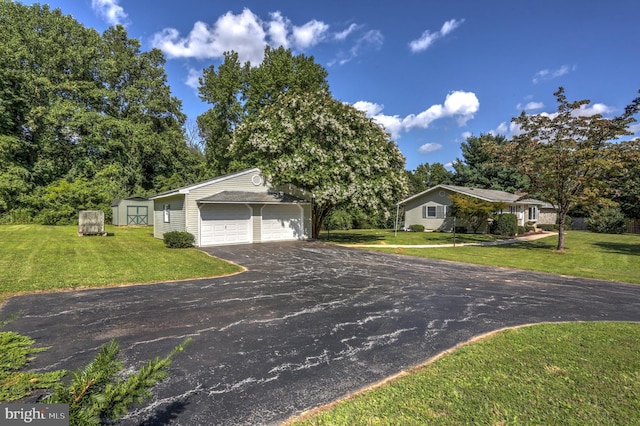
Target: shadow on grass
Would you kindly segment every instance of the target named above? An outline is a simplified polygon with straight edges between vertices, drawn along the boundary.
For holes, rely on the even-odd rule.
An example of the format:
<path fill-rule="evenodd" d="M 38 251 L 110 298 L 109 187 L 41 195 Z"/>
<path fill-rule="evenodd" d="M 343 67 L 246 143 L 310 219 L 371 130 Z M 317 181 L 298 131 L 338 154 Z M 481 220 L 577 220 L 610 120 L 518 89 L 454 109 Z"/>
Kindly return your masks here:
<path fill-rule="evenodd" d="M 597 242 L 593 244 L 601 249 L 613 253 L 627 255 L 633 255 L 640 256 L 640 245 L 634 244 L 619 243 L 607 242 Z"/>
<path fill-rule="evenodd" d="M 326 241 L 348 244 L 369 243 L 373 243 L 380 242 L 386 240 L 385 235 L 375 235 L 369 234 L 332 232 L 328 234 L 325 232 L 318 236 L 318 240 L 328 242 Z"/>

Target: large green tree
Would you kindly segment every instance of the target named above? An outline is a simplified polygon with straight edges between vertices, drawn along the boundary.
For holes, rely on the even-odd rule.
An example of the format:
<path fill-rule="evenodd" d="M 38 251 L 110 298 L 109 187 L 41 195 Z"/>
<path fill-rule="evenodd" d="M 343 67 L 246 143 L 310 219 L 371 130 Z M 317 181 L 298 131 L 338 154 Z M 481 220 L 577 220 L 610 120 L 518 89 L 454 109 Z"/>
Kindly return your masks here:
<path fill-rule="evenodd" d="M 290 90 L 279 94 L 256 114 L 248 116 L 235 131 L 231 150 L 234 168 L 259 167 L 274 184 L 292 184 L 313 194 L 313 214 L 312 235 L 317 238 L 323 222 L 334 209 L 348 206 L 360 209 L 365 212 L 390 216 L 395 203 L 407 194 L 407 182 L 404 168 L 405 160 L 398 148 L 381 127 L 352 106 L 334 99 L 326 89 L 313 92 Z"/>
<path fill-rule="evenodd" d="M 126 30 L 121 26 L 111 27 L 101 35 L 92 29 L 85 28 L 72 17 L 38 4 L 27 6 L 11 2 L 1 2 L 0 8 L 0 145 L 0 216 L 5 216 L 12 211 L 27 211 L 26 217 L 38 216 L 44 210 L 60 209 L 59 187 L 73 192 L 62 207 L 70 221 L 78 208 L 101 208 L 108 212 L 111 199 L 133 194 L 158 191 L 171 176 L 189 180 L 192 166 L 200 161 L 186 145 L 182 125 L 185 119 L 179 100 L 171 95 L 164 69 L 165 60 L 160 50 L 140 51 L 140 41 L 128 37 Z M 37 197 L 36 194 L 50 194 L 52 197 Z M 43 205 L 43 201 L 52 200 L 51 204 Z"/>
<path fill-rule="evenodd" d="M 640 97 L 636 98 L 621 115 L 611 118 L 605 118 L 601 114 L 585 115 L 585 109 L 590 100 L 568 101 L 561 86 L 555 94 L 558 104 L 558 111 L 552 115 L 544 114 L 528 115 L 524 112 L 512 120 L 521 128 L 521 133 L 515 136 L 505 152 L 504 160 L 517 166 L 521 172 L 527 175 L 530 183 L 530 190 L 542 199 L 556 206 L 558 213 L 559 233 L 557 249 L 561 251 L 565 249 L 565 226 L 567 214 L 574 206 L 589 204 L 606 195 L 611 187 L 607 177 L 611 171 L 621 167 L 620 159 L 625 157 L 625 152 L 633 153 L 634 144 L 616 141 L 619 137 L 630 134 L 629 125 L 636 120 L 633 116 L 640 110 Z"/>
<path fill-rule="evenodd" d="M 229 154 L 229 149 L 235 128 L 241 124 L 247 117 L 254 116 L 264 107 L 270 104 L 282 93 L 290 91 L 304 91 L 311 92 L 328 89 L 326 70 L 314 62 L 314 58 L 303 55 L 293 55 L 291 51 L 282 47 L 276 48 L 266 47 L 263 63 L 258 64 L 240 63 L 236 52 L 228 52 L 224 54 L 224 61 L 217 68 L 212 65 L 204 70 L 199 91 L 201 99 L 210 104 L 211 108 L 197 118 L 201 134 L 205 140 L 205 152 L 208 170 L 215 175 L 224 174 L 230 171 L 229 166 L 232 159 Z"/>
<path fill-rule="evenodd" d="M 454 174 L 454 181 L 456 185 L 504 191 L 514 193 L 521 191 L 527 186 L 526 176 L 512 165 L 501 160 L 500 153 L 509 142 L 503 135 L 482 134 L 478 136 L 470 136 L 461 145 L 462 159 L 457 159 L 453 162 Z"/>
<path fill-rule="evenodd" d="M 408 171 L 409 191 L 410 194 L 417 194 L 439 184 L 453 184 L 454 174 L 445 167 L 442 163 L 437 162 L 432 164 L 426 163 L 420 164 L 413 171 Z"/>

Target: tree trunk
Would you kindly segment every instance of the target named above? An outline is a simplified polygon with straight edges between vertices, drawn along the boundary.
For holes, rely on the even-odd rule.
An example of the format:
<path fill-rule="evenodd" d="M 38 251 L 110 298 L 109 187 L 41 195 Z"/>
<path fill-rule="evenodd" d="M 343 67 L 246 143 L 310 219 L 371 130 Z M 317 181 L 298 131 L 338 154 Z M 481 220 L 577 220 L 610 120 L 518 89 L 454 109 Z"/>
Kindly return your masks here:
<path fill-rule="evenodd" d="M 557 249 L 559 251 L 564 251 L 565 249 L 565 228 L 566 212 L 562 211 L 563 212 L 559 212 L 558 240 Z"/>

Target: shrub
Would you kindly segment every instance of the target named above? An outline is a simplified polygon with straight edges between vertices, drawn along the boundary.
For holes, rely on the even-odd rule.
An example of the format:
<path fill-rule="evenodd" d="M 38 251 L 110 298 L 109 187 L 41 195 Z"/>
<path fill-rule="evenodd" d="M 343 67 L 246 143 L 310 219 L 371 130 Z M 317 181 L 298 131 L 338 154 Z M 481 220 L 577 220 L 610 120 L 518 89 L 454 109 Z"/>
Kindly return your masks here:
<path fill-rule="evenodd" d="M 164 244 L 169 248 L 186 248 L 193 247 L 195 241 L 195 237 L 191 234 L 187 232 L 172 231 L 163 234 Z"/>
<path fill-rule="evenodd" d="M 520 235 L 526 233 L 527 230 L 526 229 L 524 226 L 518 226 L 517 231 L 517 235 Z"/>
<path fill-rule="evenodd" d="M 456 226 L 455 229 L 455 233 L 462 234 L 463 234 L 467 233 L 467 229 L 466 226 Z"/>
<path fill-rule="evenodd" d="M 413 232 L 424 232 L 425 228 L 424 225 L 418 224 L 412 224 L 414 225 L 410 225 L 408 229 Z"/>
<path fill-rule="evenodd" d="M 498 235 L 515 236 L 518 230 L 517 217 L 515 214 L 502 214 L 497 216 L 497 217 L 494 221 L 495 230 L 494 233 Z"/>
<path fill-rule="evenodd" d="M 626 231 L 627 219 L 622 212 L 619 207 L 603 207 L 605 208 L 594 209 L 590 214 L 586 221 L 588 230 L 592 232 L 612 234 L 621 234 Z"/>
<path fill-rule="evenodd" d="M 68 380 L 63 379 L 67 372 L 63 370 L 41 373 L 20 371 L 33 359 L 33 355 L 49 348 L 33 348 L 34 340 L 13 332 L 0 331 L 0 402 L 15 401 L 30 396 L 36 389 L 45 389 L 50 393 L 43 398 L 39 398 L 37 402 L 45 404 L 69 404 L 69 424 L 87 426 L 92 425 L 113 424 L 135 405 L 152 396 L 150 390 L 168 376 L 168 370 L 176 354 L 182 352 L 191 339 L 186 340 L 163 358 L 158 357 L 149 361 L 138 370 L 125 369 L 123 363 L 118 359 L 119 345 L 114 340 L 102 346 L 94 360 L 83 369 L 69 373 Z"/>
<path fill-rule="evenodd" d="M 557 224 L 538 224 L 537 227 L 545 231 L 556 231 L 559 229 L 559 225 Z"/>

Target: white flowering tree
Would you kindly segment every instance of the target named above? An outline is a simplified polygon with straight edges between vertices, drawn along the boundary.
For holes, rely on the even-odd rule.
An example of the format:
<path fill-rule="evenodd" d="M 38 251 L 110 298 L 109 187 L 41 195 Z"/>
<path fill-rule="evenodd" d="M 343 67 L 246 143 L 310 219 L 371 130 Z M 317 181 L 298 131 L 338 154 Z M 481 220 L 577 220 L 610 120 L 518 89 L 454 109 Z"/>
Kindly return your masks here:
<path fill-rule="evenodd" d="M 352 206 L 372 214 L 391 215 L 394 204 L 406 195 L 408 186 L 404 169 L 405 160 L 396 144 L 382 128 L 352 106 L 335 100 L 326 89 L 314 92 L 287 91 L 278 95 L 274 101 L 243 121 L 235 130 L 230 148 L 231 157 L 235 159 L 233 165 L 235 169 L 249 166 L 260 167 L 273 184 L 291 184 L 314 194 L 312 236 L 317 238 L 323 222 L 334 208 Z"/>

